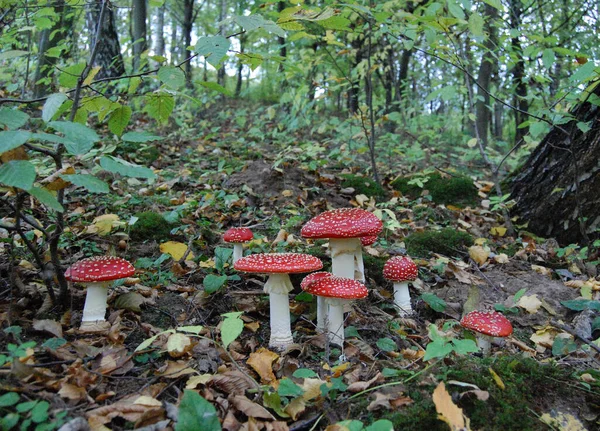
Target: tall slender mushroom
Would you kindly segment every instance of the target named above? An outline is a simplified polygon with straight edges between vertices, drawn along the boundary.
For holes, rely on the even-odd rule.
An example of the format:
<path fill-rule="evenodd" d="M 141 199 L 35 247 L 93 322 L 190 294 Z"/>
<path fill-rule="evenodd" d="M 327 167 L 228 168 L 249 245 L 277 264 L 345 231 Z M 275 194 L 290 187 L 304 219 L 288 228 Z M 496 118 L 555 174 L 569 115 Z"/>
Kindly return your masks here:
<path fill-rule="evenodd" d="M 87 258 L 79 261 L 70 266 L 65 272 L 65 276 L 67 280 L 80 283 L 87 286 L 87 291 L 80 330 L 84 332 L 93 332 L 105 330 L 109 326 L 105 320 L 105 316 L 107 304 L 108 287 L 111 281 L 132 276 L 135 272 L 135 268 L 126 260 L 119 257 L 109 256 L 102 256 L 98 257 Z"/>
<path fill-rule="evenodd" d="M 293 288 L 288 274 L 311 272 L 321 269 L 323 265 L 319 258 L 306 254 L 296 253 L 262 253 L 247 256 L 240 259 L 234 264 L 234 268 L 239 271 L 254 273 L 268 274 L 269 278 L 264 286 L 264 291 L 269 294 L 270 308 L 270 324 L 271 332 L 269 346 L 277 350 L 283 350 L 293 342 L 290 320 L 289 299 L 288 294 Z"/>
<path fill-rule="evenodd" d="M 511 335 L 513 331 L 511 323 L 503 314 L 496 311 L 485 312 L 477 311 L 472 311 L 464 316 L 460 322 L 461 326 L 467 329 L 474 331 L 476 334 L 477 345 L 485 356 L 488 356 L 491 348 L 491 342 L 494 337 L 507 337 Z"/>
<path fill-rule="evenodd" d="M 412 309 L 410 299 L 410 293 L 408 287 L 408 282 L 416 280 L 418 273 L 418 269 L 414 262 L 409 257 L 401 256 L 394 256 L 385 263 L 383 270 L 383 274 L 384 278 L 394 282 L 394 304 L 398 310 L 400 316 L 404 317 L 412 313 Z"/>
<path fill-rule="evenodd" d="M 355 279 L 355 257 L 358 253 L 362 253 L 360 238 L 379 234 L 384 224 L 373 214 L 360 208 L 344 208 L 326 211 L 314 217 L 303 226 L 301 233 L 304 238 L 319 239 L 329 239 L 332 262 L 332 272 L 336 276 Z M 323 330 L 327 309 L 320 295 L 317 299 L 317 329 Z"/>
<path fill-rule="evenodd" d="M 223 240 L 228 243 L 233 243 L 233 263 L 234 263 L 243 256 L 243 243 L 250 241 L 253 237 L 253 233 L 249 228 L 241 227 L 234 227 L 227 230 L 223 235 Z"/>
<path fill-rule="evenodd" d="M 343 311 L 344 305 L 355 299 L 365 298 L 368 294 L 367 288 L 360 282 L 353 279 L 334 276 L 322 276 L 314 277 L 303 284 L 305 285 L 304 290 L 308 293 L 323 297 L 329 308 L 329 312 L 327 328 L 327 335 L 330 342 L 343 347 L 344 337 L 344 322 Z"/>

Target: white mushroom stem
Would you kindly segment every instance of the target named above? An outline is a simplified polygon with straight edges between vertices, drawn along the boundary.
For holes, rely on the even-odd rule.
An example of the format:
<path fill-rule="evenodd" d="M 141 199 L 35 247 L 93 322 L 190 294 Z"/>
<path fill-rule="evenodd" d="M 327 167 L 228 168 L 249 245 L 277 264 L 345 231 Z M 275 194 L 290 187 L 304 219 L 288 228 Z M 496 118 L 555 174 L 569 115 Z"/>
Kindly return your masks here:
<path fill-rule="evenodd" d="M 264 292 L 269 293 L 270 309 L 270 327 L 271 331 L 269 347 L 281 351 L 288 347 L 293 341 L 290 320 L 289 298 L 288 293 L 294 289 L 288 274 L 275 273 L 270 275 L 264 286 Z"/>
<path fill-rule="evenodd" d="M 99 321 L 101 322 L 105 321 L 105 317 L 107 306 L 108 287 L 109 283 L 107 282 L 93 282 L 91 283 L 86 283 L 87 291 L 83 313 L 82 324 L 86 322 L 95 322 Z"/>
<path fill-rule="evenodd" d="M 317 295 L 317 332 L 324 332 L 326 325 L 326 318 L 328 314 L 328 306 L 326 302 L 323 297 Z"/>
<path fill-rule="evenodd" d="M 354 274 L 353 278 L 364 283 L 365 283 L 366 280 L 364 268 L 364 262 L 363 257 L 362 248 L 355 252 L 354 258 L 355 264 Z"/>
<path fill-rule="evenodd" d="M 483 355 L 485 356 L 489 356 L 491 349 L 491 343 L 493 339 L 493 337 L 486 335 L 477 333 L 476 336 L 476 341 L 477 345 L 481 350 Z"/>
<path fill-rule="evenodd" d="M 410 315 L 412 313 L 412 309 L 410 299 L 410 295 L 407 281 L 403 282 L 394 282 L 394 303 L 397 309 L 400 316 L 403 317 Z"/>
<path fill-rule="evenodd" d="M 336 276 L 354 279 L 354 274 L 355 256 L 357 252 L 361 252 L 361 243 L 359 238 L 353 238 L 335 239 L 333 238 L 329 240 L 329 246 L 331 251 L 332 263 L 332 273 Z"/>
<path fill-rule="evenodd" d="M 243 244 L 241 243 L 234 243 L 233 246 L 233 263 L 234 263 L 238 260 L 243 257 Z"/>
<path fill-rule="evenodd" d="M 343 347 L 344 339 L 344 312 L 343 314 L 344 305 L 349 303 L 350 301 L 345 299 L 324 297 L 324 299 L 329 308 L 327 335 L 330 343 Z"/>

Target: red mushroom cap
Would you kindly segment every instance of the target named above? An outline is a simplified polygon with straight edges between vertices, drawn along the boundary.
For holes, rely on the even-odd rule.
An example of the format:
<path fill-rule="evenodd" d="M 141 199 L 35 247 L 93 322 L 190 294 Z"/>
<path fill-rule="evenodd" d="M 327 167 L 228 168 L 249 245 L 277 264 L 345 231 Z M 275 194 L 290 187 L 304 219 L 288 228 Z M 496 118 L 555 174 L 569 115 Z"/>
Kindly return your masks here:
<path fill-rule="evenodd" d="M 472 311 L 463 317 L 460 323 L 464 328 L 472 330 L 479 333 L 495 337 L 506 337 L 512 334 L 513 330 L 511 323 L 503 314 L 495 311 L 488 312 Z"/>
<path fill-rule="evenodd" d="M 326 211 L 316 216 L 307 222 L 303 227 L 301 231 L 302 236 L 306 238 L 353 238 L 376 235 L 381 232 L 383 225 L 381 221 L 374 214 L 359 208 L 343 208 Z"/>
<path fill-rule="evenodd" d="M 321 280 L 319 279 L 331 277 L 334 275 L 332 273 L 323 271 L 319 271 L 321 272 L 315 272 L 310 274 L 303 279 L 300 286 L 304 291 L 310 285 L 316 281 Z"/>
<path fill-rule="evenodd" d="M 252 231 L 248 228 L 242 227 L 234 227 L 227 230 L 223 235 L 223 241 L 231 243 L 241 243 L 246 242 L 252 240 L 253 235 Z"/>
<path fill-rule="evenodd" d="M 413 281 L 418 277 L 418 270 L 416 264 L 409 257 L 401 256 L 396 256 L 389 259 L 385 264 L 383 270 L 383 275 L 385 279 L 396 282 Z"/>
<path fill-rule="evenodd" d="M 100 256 L 83 259 L 75 263 L 68 268 L 65 273 L 65 278 L 70 281 L 77 282 L 94 282 L 107 281 L 129 277 L 135 273 L 135 269 L 132 264 L 123 258 L 112 256 Z"/>
<path fill-rule="evenodd" d="M 329 277 L 321 277 L 309 284 L 304 290 L 308 293 L 323 297 L 328 297 L 344 299 L 358 299 L 365 298 L 368 294 L 367 288 L 360 281 L 342 277 L 333 276 Z"/>
<path fill-rule="evenodd" d="M 369 236 L 364 236 L 360 238 L 360 239 L 362 246 L 369 246 L 374 244 L 377 240 L 378 236 L 376 235 L 373 235 Z"/>
<path fill-rule="evenodd" d="M 241 258 L 234 264 L 234 268 L 239 271 L 255 273 L 299 273 L 310 272 L 322 269 L 323 265 L 320 259 L 311 255 L 299 253 L 262 253 L 258 254 L 254 254 Z"/>

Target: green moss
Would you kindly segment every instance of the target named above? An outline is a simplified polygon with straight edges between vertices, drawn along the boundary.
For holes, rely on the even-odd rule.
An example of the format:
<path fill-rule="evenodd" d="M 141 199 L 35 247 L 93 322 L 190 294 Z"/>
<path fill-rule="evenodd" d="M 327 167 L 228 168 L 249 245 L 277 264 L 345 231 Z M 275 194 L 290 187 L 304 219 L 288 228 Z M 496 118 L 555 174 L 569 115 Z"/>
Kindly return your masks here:
<path fill-rule="evenodd" d="M 368 279 L 372 279 L 380 286 L 385 284 L 386 282 L 383 276 L 383 268 L 387 259 L 372 256 L 365 252 L 363 252 L 363 260 L 365 271 L 365 275 Z"/>
<path fill-rule="evenodd" d="M 171 228 L 171 224 L 166 221 L 162 215 L 152 211 L 146 211 L 144 212 L 135 214 L 138 219 L 134 225 L 132 226 L 131 233 L 132 238 L 138 240 L 144 240 L 153 239 L 157 241 L 169 238 Z"/>
<path fill-rule="evenodd" d="M 420 196 L 424 189 L 428 190 L 434 202 L 444 204 L 473 204 L 478 202 L 478 192 L 471 179 L 465 176 L 459 175 L 452 176 L 449 178 L 443 178 L 438 172 L 426 174 L 426 173 L 400 177 L 395 180 L 391 183 L 393 188 L 403 193 L 414 198 Z M 421 187 L 417 184 L 411 184 L 414 179 L 426 179 Z"/>
<path fill-rule="evenodd" d="M 349 174 L 341 175 L 343 179 L 341 186 L 345 188 L 350 187 L 354 189 L 356 194 L 363 194 L 369 197 L 385 197 L 386 193 L 385 189 L 371 178 Z"/>
<path fill-rule="evenodd" d="M 427 257 L 431 252 L 452 256 L 464 251 L 473 244 L 473 237 L 469 234 L 464 232 L 458 231 L 453 228 L 446 228 L 439 231 L 427 231 L 414 233 L 405 238 L 405 242 L 407 250 L 410 255 Z"/>

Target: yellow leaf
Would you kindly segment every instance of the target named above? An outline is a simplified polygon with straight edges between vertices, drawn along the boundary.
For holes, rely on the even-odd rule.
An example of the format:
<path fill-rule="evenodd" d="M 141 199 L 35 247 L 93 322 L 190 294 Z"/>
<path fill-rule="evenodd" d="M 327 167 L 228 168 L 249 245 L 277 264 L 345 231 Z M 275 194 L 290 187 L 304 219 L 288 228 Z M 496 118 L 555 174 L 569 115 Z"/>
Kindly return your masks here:
<path fill-rule="evenodd" d="M 162 407 L 162 403 L 154 398 L 149 396 L 139 396 L 134 402 L 134 404 L 144 405 L 145 406 L 158 407 Z"/>
<path fill-rule="evenodd" d="M 301 386 L 304 392 L 302 398 L 306 401 L 319 397 L 321 394 L 321 385 L 327 382 L 317 378 L 305 378 Z M 331 383 L 327 383 L 328 386 L 331 386 Z"/>
<path fill-rule="evenodd" d="M 551 413 L 544 413 L 540 418 L 541 421 L 549 425 L 554 429 L 561 431 L 587 431 L 583 424 L 576 418 L 570 414 L 554 411 L 549 412 Z"/>
<path fill-rule="evenodd" d="M 331 371 L 333 372 L 334 376 L 334 377 L 338 377 L 344 372 L 351 366 L 351 363 L 349 362 L 345 362 L 341 364 L 333 367 L 332 367 Z"/>
<path fill-rule="evenodd" d="M 486 262 L 490 254 L 490 250 L 481 246 L 475 245 L 470 247 L 469 248 L 469 254 L 470 256 L 477 264 L 482 265 Z"/>
<path fill-rule="evenodd" d="M 94 78 L 101 69 L 101 66 L 97 66 L 93 67 L 87 77 L 84 81 L 84 85 L 90 85 L 93 81 Z"/>
<path fill-rule="evenodd" d="M 273 362 L 279 359 L 279 355 L 265 348 L 261 348 L 252 353 L 247 361 L 247 365 L 251 366 L 261 378 L 261 382 L 266 383 L 270 383 L 276 381 L 276 378 L 273 372 L 272 367 Z"/>
<path fill-rule="evenodd" d="M 469 420 L 463 413 L 462 409 L 453 403 L 452 399 L 445 387 L 444 382 L 440 382 L 434 391 L 432 398 L 435 405 L 438 416 L 439 419 L 447 423 L 452 431 L 466 430 L 470 430 L 469 424 Z"/>
<path fill-rule="evenodd" d="M 207 374 L 201 374 L 203 375 L 193 376 L 188 379 L 186 383 L 186 389 L 194 389 L 200 384 L 204 385 L 213 379 L 213 375 Z"/>
<path fill-rule="evenodd" d="M 293 193 L 291 190 L 285 189 L 287 190 L 284 190 L 280 193 L 285 197 L 290 197 L 294 194 Z"/>
<path fill-rule="evenodd" d="M 285 413 L 289 414 L 292 420 L 297 420 L 298 417 L 305 411 L 306 407 L 306 403 L 302 397 L 297 397 L 288 404 L 284 409 Z"/>
<path fill-rule="evenodd" d="M 490 366 L 489 371 L 498 387 L 503 390 L 505 389 L 505 385 L 500 376 L 499 376 Z"/>
<path fill-rule="evenodd" d="M 509 258 L 506 254 L 502 253 L 498 254 L 499 255 L 494 256 L 494 261 L 497 263 L 502 264 L 507 263 L 509 262 Z"/>
<path fill-rule="evenodd" d="M 101 236 L 108 235 L 114 227 L 118 227 L 125 223 L 120 222 L 119 216 L 115 214 L 106 214 L 94 218 L 92 223 L 93 231 L 92 233 L 96 233 Z"/>
<path fill-rule="evenodd" d="M 170 356 L 174 358 L 178 358 L 184 355 L 191 350 L 192 346 L 192 342 L 190 338 L 184 334 L 178 333 L 173 333 L 168 338 L 166 347 L 168 352 Z"/>
<path fill-rule="evenodd" d="M 547 276 L 551 278 L 552 277 L 552 273 L 551 269 L 538 265 L 532 264 L 531 267 L 532 270 L 542 275 Z"/>
<path fill-rule="evenodd" d="M 530 339 L 532 341 L 537 345 L 541 346 L 543 352 L 544 348 L 551 348 L 553 344 L 554 340 L 559 331 L 554 328 L 555 327 L 547 326 L 536 331 L 536 333 L 531 336 Z"/>
<path fill-rule="evenodd" d="M 199 262 L 199 266 L 202 268 L 214 268 L 215 266 L 215 262 L 213 259 L 209 259 L 209 260 Z"/>
<path fill-rule="evenodd" d="M 527 312 L 532 314 L 537 312 L 542 305 L 542 301 L 537 297 L 537 294 L 529 295 L 530 296 L 525 295 L 520 298 L 516 305 L 526 310 Z"/>
<path fill-rule="evenodd" d="M 503 237 L 506 233 L 507 232 L 507 228 L 503 227 L 494 227 L 490 229 L 490 233 L 495 236 Z"/>
<path fill-rule="evenodd" d="M 186 244 L 178 242 L 173 241 L 170 241 L 160 244 L 160 252 L 168 254 L 175 260 L 180 260 L 184 255 L 188 248 Z M 186 258 L 192 259 L 195 257 L 191 251 Z"/>

